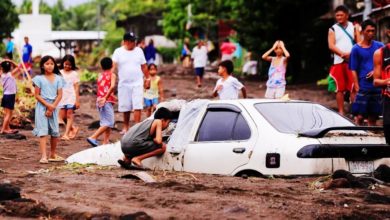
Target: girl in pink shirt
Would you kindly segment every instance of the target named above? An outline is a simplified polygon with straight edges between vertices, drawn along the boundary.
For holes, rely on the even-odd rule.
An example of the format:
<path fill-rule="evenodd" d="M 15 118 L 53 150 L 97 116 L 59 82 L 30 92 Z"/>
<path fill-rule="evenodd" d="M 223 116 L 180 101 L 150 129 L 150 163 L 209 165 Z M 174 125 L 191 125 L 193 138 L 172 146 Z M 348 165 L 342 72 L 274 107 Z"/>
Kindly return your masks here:
<path fill-rule="evenodd" d="M 71 55 L 65 55 L 62 60 L 60 68 L 60 71 L 66 83 L 63 89 L 63 93 L 62 98 L 59 104 L 60 110 L 59 116 L 61 121 L 66 121 L 66 127 L 65 132 L 61 138 L 63 140 L 69 140 L 74 138 L 79 131 L 79 127 L 74 126 L 74 111 L 80 107 L 79 98 L 79 81 L 80 83 L 79 74 L 76 72 L 77 68 L 75 62 L 75 58 Z"/>
<path fill-rule="evenodd" d="M 3 124 L 0 133 L 3 134 L 14 134 L 19 132 L 10 128 L 10 122 L 12 118 L 12 113 L 14 108 L 16 96 L 17 88 L 15 77 L 15 74 L 20 71 L 17 66 L 13 61 L 9 60 L 5 60 L 0 63 L 1 77 L 0 77 L 3 90 L 3 96 L 1 102 L 1 106 L 4 110 L 4 115 Z M 13 71 L 12 69 L 12 65 L 16 67 Z"/>

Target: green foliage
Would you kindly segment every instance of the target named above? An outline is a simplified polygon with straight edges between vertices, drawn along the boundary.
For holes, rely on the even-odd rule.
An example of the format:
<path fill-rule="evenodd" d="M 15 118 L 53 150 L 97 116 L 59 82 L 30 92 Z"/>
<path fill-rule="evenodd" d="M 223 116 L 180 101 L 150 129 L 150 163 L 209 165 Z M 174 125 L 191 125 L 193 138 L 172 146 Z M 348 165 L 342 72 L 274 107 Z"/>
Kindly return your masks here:
<path fill-rule="evenodd" d="M 113 20 L 123 20 L 130 16 L 133 16 L 147 13 L 151 12 L 155 12 L 159 11 L 164 10 L 167 0 L 114 0 L 110 5 L 108 9 L 114 16 Z"/>
<path fill-rule="evenodd" d="M 164 62 L 167 63 L 172 63 L 176 57 L 177 58 L 180 54 L 180 50 L 179 52 L 178 48 L 168 48 L 160 47 L 158 48 L 157 48 L 159 55 L 160 53 L 162 57 Z"/>
<path fill-rule="evenodd" d="M 128 17 L 164 10 L 166 4 L 166 0 L 115 0 L 108 5 L 105 10 L 110 16 L 106 15 L 105 21 L 103 25 L 103 29 L 108 33 L 103 41 L 103 45 L 107 50 L 109 54 L 113 52 L 115 48 L 119 47 L 122 40 L 123 35 L 126 31 L 124 29 L 116 26 L 116 21 L 120 20 L 124 20 Z"/>
<path fill-rule="evenodd" d="M 18 13 L 17 15 L 16 9 L 11 0 L 1 0 L 0 3 L 0 13 L 1 17 L 0 22 L 0 41 L 11 34 L 19 22 Z"/>
<path fill-rule="evenodd" d="M 330 25 L 327 21 L 318 19 L 329 11 L 329 1 L 304 0 L 300 1 L 282 0 L 207 0 L 170 0 L 164 14 L 163 21 L 164 34 L 169 38 L 178 39 L 182 39 L 188 36 L 189 34 L 185 27 L 188 20 L 192 22 L 191 27 L 199 29 L 203 31 L 209 39 L 216 41 L 220 41 L 216 35 L 212 35 L 217 29 L 219 20 L 232 23 L 233 28 L 237 34 L 233 38 L 237 40 L 242 46 L 255 54 L 260 55 L 270 48 L 276 40 L 283 40 L 291 55 L 288 67 L 288 74 L 292 72 L 294 80 L 298 78 L 298 73 L 306 79 L 314 79 L 322 76 L 316 74 L 323 74 L 322 70 L 328 61 L 328 51 L 326 43 L 327 30 Z M 186 6 L 191 3 L 193 17 L 188 18 Z M 268 68 L 262 68 L 264 73 Z"/>
<path fill-rule="evenodd" d="M 170 0 L 168 4 L 166 12 L 163 13 L 163 29 L 164 33 L 168 38 L 175 39 L 181 39 L 185 37 L 185 27 L 187 19 L 187 13 L 186 8 L 189 3 L 189 0 Z"/>
<path fill-rule="evenodd" d="M 62 0 L 58 0 L 55 5 L 51 7 L 46 3 L 42 1 L 40 3 L 40 13 L 45 14 L 50 14 L 52 17 L 52 26 L 53 30 L 96 30 L 98 27 L 98 14 L 97 12 L 100 5 L 101 17 L 101 23 L 104 23 L 105 16 L 104 12 L 107 11 L 104 9 L 108 6 L 109 2 L 108 0 L 96 0 L 92 1 L 72 7 L 67 9 L 64 5 Z M 19 9 L 19 13 L 30 14 L 32 10 L 32 0 L 24 0 Z"/>
<path fill-rule="evenodd" d="M 85 70 L 81 72 L 80 77 L 80 81 L 83 82 L 94 82 L 96 81 L 98 77 L 98 73 L 86 70 Z"/>
<path fill-rule="evenodd" d="M 32 12 L 32 1 L 30 0 L 23 0 L 23 1 L 21 5 L 18 9 L 19 10 L 17 10 L 19 14 L 31 14 Z"/>
<path fill-rule="evenodd" d="M 6 51 L 5 45 L 6 44 L 0 44 L 0 55 L 5 54 L 5 49 Z"/>
<path fill-rule="evenodd" d="M 191 22 L 191 27 L 197 27 L 203 29 L 208 37 L 209 33 L 217 27 L 217 23 L 219 19 L 224 19 L 229 20 L 233 18 L 235 14 L 231 11 L 232 5 L 236 4 L 237 0 L 190 0 L 170 0 L 163 16 L 163 29 L 164 33 L 168 38 L 175 39 L 182 39 L 189 36 L 189 34 L 186 29 L 187 22 Z M 191 5 L 191 10 L 192 16 L 190 19 L 187 14 L 188 5 Z"/>
<path fill-rule="evenodd" d="M 126 31 L 122 28 L 120 28 L 116 27 L 116 23 L 114 22 L 110 22 L 105 25 L 105 29 L 107 32 L 107 33 L 102 43 L 104 47 L 108 50 L 107 52 L 111 54 L 114 50 L 116 48 L 120 46 L 121 44 L 122 39 L 125 32 Z"/>

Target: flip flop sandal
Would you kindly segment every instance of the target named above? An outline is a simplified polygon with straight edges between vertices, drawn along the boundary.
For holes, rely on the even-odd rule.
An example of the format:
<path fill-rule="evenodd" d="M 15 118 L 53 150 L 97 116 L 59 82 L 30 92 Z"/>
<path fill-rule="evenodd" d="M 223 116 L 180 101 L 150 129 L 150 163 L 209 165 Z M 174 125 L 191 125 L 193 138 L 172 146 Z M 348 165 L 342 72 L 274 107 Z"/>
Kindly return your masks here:
<path fill-rule="evenodd" d="M 131 168 L 131 164 L 127 163 L 123 160 L 118 160 L 117 162 L 119 163 L 121 167 L 127 170 L 130 170 Z"/>
<path fill-rule="evenodd" d="M 12 130 L 7 132 L 3 132 L 0 134 L 16 134 L 20 131 L 16 130 Z"/>
<path fill-rule="evenodd" d="M 48 164 L 49 163 L 47 159 L 40 159 L 39 162 L 41 164 Z"/>
<path fill-rule="evenodd" d="M 99 144 L 100 143 L 96 140 L 91 138 L 87 138 L 87 142 L 93 146 L 94 147 L 98 146 Z"/>
<path fill-rule="evenodd" d="M 61 162 L 65 160 L 65 159 L 60 156 L 56 155 L 55 158 L 49 158 L 48 161 L 51 162 Z"/>
<path fill-rule="evenodd" d="M 64 136 L 59 139 L 63 140 L 68 141 L 71 139 L 68 137 L 64 137 Z"/>

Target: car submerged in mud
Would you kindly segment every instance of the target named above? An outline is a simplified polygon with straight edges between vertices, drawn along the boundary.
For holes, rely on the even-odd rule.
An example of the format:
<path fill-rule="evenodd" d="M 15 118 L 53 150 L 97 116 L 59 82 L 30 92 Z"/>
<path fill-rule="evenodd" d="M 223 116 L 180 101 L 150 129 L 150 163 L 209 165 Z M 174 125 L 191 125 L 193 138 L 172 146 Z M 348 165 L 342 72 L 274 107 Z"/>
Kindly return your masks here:
<path fill-rule="evenodd" d="M 390 146 L 386 145 L 383 133 L 377 132 L 383 128 L 377 127 L 357 127 L 351 121 L 335 112 L 319 104 L 304 101 L 259 99 L 240 99 L 238 100 L 196 100 L 189 102 L 175 100 L 159 104 L 177 113 L 178 119 L 173 121 L 170 126 L 172 134 L 167 134 L 167 149 L 164 155 L 147 159 L 143 161 L 144 168 L 227 175 L 318 175 L 329 174 L 341 168 L 355 174 L 371 173 L 381 164 L 390 165 Z M 76 153 L 68 158 L 66 162 L 93 163 L 104 165 L 118 165 L 117 160 L 123 157 L 120 147 L 120 142 L 106 146 L 101 146 Z"/>

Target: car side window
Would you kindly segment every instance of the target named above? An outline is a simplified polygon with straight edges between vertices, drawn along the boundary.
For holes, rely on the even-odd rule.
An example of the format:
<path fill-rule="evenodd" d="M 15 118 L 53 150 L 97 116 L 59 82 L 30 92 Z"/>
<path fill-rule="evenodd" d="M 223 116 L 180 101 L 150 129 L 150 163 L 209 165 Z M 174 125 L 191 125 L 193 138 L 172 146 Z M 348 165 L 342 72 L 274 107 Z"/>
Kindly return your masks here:
<path fill-rule="evenodd" d="M 237 120 L 234 128 L 233 135 L 233 140 L 245 140 L 250 138 L 251 132 L 249 126 L 242 115 L 240 113 L 237 118 Z"/>
<path fill-rule="evenodd" d="M 197 137 L 196 141 L 200 142 L 209 141 L 215 141 L 238 140 L 244 140 L 249 139 L 251 134 L 250 129 L 247 123 L 241 113 L 227 110 L 216 110 L 208 110 L 199 128 Z"/>

